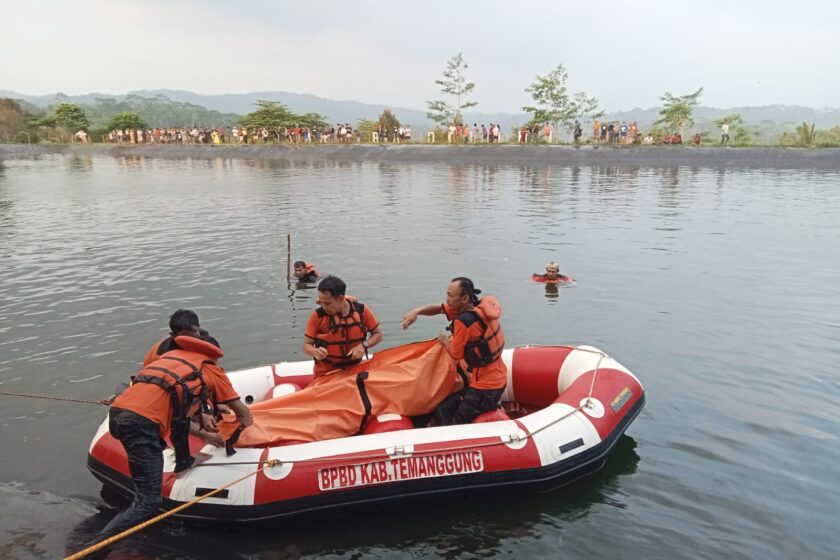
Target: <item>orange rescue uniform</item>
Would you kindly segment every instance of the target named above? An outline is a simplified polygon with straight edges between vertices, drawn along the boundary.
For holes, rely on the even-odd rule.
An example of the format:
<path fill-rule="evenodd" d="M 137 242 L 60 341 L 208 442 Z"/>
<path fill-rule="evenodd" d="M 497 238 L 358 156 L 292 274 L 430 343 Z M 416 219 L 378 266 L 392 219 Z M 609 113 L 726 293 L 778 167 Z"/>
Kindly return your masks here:
<path fill-rule="evenodd" d="M 315 309 L 308 319 L 305 336 L 317 347 L 325 347 L 328 351 L 328 356 L 322 360 L 316 360 L 314 367 L 314 377 L 319 377 L 336 369 L 343 369 L 356 364 L 362 360 L 348 360 L 348 355 L 351 349 L 365 341 L 369 333 L 379 327 L 379 322 L 372 310 L 363 304 L 348 299 L 350 310 L 346 316 L 334 315 L 329 315 L 321 308 Z"/>
<path fill-rule="evenodd" d="M 194 369 L 200 369 L 210 400 L 217 403 L 229 402 L 239 398 L 224 370 L 214 362 L 225 354 L 213 345 L 195 338 L 180 335 L 176 340 L 181 349 L 169 351 L 139 372 L 137 376 L 156 376 L 171 380 L 157 368 L 162 368 L 175 373 L 180 377 L 187 377 Z M 173 415 L 173 404 L 170 392 L 158 385 L 146 382 L 136 382 L 113 400 L 112 407 L 131 411 L 158 424 L 162 438 L 169 434 Z M 195 400 L 187 414 L 191 415 L 197 412 L 200 402 Z M 188 387 L 195 388 L 200 382 L 191 382 Z"/>
<path fill-rule="evenodd" d="M 481 390 L 501 389 L 505 387 L 507 382 L 507 369 L 500 355 L 504 346 L 504 336 L 498 322 L 498 315 L 494 316 L 486 311 L 487 307 L 485 302 L 497 301 L 491 296 L 486 296 L 474 310 L 456 315 L 445 302 L 441 307 L 444 314 L 451 322 L 452 335 L 450 345 L 450 353 L 455 360 L 460 360 L 460 365 L 468 374 L 470 378 L 470 387 Z M 494 358 L 489 364 L 478 367 L 470 366 L 465 359 L 465 351 L 469 351 L 470 343 L 478 343 L 483 339 L 488 340 L 489 349 Z M 475 320 L 476 315 L 479 320 Z"/>

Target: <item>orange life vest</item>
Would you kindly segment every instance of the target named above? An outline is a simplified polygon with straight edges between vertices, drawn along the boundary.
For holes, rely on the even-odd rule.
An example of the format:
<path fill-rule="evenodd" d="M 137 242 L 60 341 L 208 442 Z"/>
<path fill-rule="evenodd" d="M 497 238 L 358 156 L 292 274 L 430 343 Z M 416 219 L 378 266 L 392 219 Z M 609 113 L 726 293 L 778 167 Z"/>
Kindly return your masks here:
<path fill-rule="evenodd" d="M 143 360 L 143 367 L 146 367 L 159 358 L 168 351 L 179 349 L 178 345 L 174 341 L 173 337 L 170 336 L 155 343 L 147 352 Z M 199 331 L 201 335 L 201 339 L 214 345 L 220 348 L 220 345 L 216 339 L 209 334 L 209 332 L 202 328 Z"/>
<path fill-rule="evenodd" d="M 482 327 L 482 336 L 467 342 L 464 348 L 464 360 L 471 369 L 487 366 L 500 358 L 505 344 L 504 336 L 498 320 L 501 315 L 501 306 L 497 298 L 493 296 L 487 296 L 481 299 L 479 305 L 468 311 L 462 312 L 456 319 L 468 328 L 477 321 Z M 454 320 L 450 328 L 454 333 Z"/>
<path fill-rule="evenodd" d="M 298 280 L 304 282 L 314 282 L 320 277 L 320 273 L 315 269 L 313 263 L 309 262 L 305 262 L 305 275 Z"/>
<path fill-rule="evenodd" d="M 194 459 L 190 456 L 189 441 L 190 416 L 200 409 L 205 412 L 215 414 L 215 401 L 212 409 L 206 404 L 211 396 L 202 372 L 205 365 L 214 364 L 217 359 L 223 356 L 222 350 L 208 342 L 188 336 L 179 336 L 174 340 L 179 349 L 168 351 L 138 373 L 133 379 L 133 386 L 140 384 L 149 384 L 158 386 L 169 394 L 171 407 L 170 435 L 176 456 L 175 473 L 190 468 Z M 119 398 L 114 405 L 119 407 Z"/>
<path fill-rule="evenodd" d="M 218 347 L 197 338 L 186 336 L 178 336 L 175 341 L 180 349 L 168 351 L 143 369 L 133 378 L 133 383 L 148 383 L 159 386 L 168 392 L 172 401 L 173 418 L 188 417 L 203 403 L 209 398 L 207 387 L 201 371 L 206 364 L 212 364 L 225 354 Z"/>
<path fill-rule="evenodd" d="M 320 307 L 315 311 L 319 319 L 328 318 L 328 333 L 318 333 L 318 337 L 314 338 L 313 346 L 327 349 L 328 355 L 320 361 L 329 364 L 334 368 L 345 368 L 358 363 L 362 360 L 347 359 L 351 349 L 367 339 L 369 332 L 364 323 L 365 305 L 349 299 L 350 313 L 344 317 L 329 315 Z"/>
<path fill-rule="evenodd" d="M 559 273 L 557 279 L 551 279 L 547 278 L 547 275 L 534 273 L 532 276 L 532 280 L 536 282 L 552 284 L 563 283 L 568 283 L 571 279 L 570 277 L 560 274 Z"/>

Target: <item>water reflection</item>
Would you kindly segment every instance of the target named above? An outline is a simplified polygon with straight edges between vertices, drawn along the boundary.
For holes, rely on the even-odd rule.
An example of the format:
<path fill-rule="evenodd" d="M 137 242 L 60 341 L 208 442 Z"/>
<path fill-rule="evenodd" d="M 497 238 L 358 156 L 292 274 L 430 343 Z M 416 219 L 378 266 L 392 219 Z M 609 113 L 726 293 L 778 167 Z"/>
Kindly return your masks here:
<path fill-rule="evenodd" d="M 77 174 L 91 171 L 93 168 L 93 156 L 86 154 L 75 154 L 69 155 L 65 158 L 65 169 L 71 174 Z"/>
<path fill-rule="evenodd" d="M 14 215 L 14 203 L 8 192 L 4 183 L 0 182 L 0 235 L 4 235 L 11 234 L 13 225 Z M 3 180 L 2 171 L 2 164 L 0 164 L 0 180 Z M 0 256 L 2 256 L 3 252 L 0 252 Z"/>
<path fill-rule="evenodd" d="M 499 165 L 486 165 L 484 166 L 477 166 L 476 168 L 480 189 L 487 189 L 496 190 L 498 186 L 499 174 Z"/>
<path fill-rule="evenodd" d="M 580 180 L 580 176 L 581 170 L 580 166 L 574 165 L 571 169 L 571 174 L 569 182 L 570 186 L 575 188 L 579 186 Z"/>
<path fill-rule="evenodd" d="M 481 498 L 459 499 L 455 497 L 437 496 L 431 504 L 421 503 L 372 507 L 360 512 L 328 516 L 328 525 L 334 530 L 325 530 L 322 515 L 318 523 L 295 519 L 242 529 L 225 526 L 228 538 L 219 539 L 215 531 L 181 524 L 158 524 L 147 529 L 143 538 L 131 537 L 114 547 L 114 557 L 130 557 L 136 560 L 158 558 L 247 558 L 253 560 L 296 559 L 334 555 L 360 557 L 411 558 L 430 555 L 441 558 L 492 557 L 507 553 L 513 545 L 519 558 L 539 556 L 543 546 L 539 541 L 556 533 L 558 525 L 579 522 L 601 505 L 617 508 L 625 508 L 621 480 L 636 473 L 640 459 L 635 440 L 627 435 L 620 437 L 601 471 L 550 492 L 539 493 L 511 491 Z M 65 554 L 76 552 L 79 544 L 92 537 L 114 512 L 96 514 L 86 519 L 71 532 Z M 375 531 L 370 528 L 399 526 L 399 531 Z"/>

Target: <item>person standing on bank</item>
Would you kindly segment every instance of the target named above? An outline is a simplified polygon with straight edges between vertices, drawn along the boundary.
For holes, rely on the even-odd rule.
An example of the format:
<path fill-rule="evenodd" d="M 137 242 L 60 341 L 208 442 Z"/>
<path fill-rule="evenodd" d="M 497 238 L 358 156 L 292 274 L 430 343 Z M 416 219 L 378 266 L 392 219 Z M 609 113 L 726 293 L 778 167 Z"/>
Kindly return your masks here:
<path fill-rule="evenodd" d="M 438 406 L 435 412 L 435 419 L 438 425 L 447 425 L 471 423 L 479 414 L 497 409 L 507 381 L 507 369 L 501 357 L 504 346 L 504 336 L 500 325 L 501 305 L 493 295 L 478 299 L 480 292 L 469 278 L 457 277 L 450 282 L 447 288 L 445 303 L 427 305 L 413 309 L 404 316 L 401 326 L 406 329 L 415 322 L 419 315 L 429 316 L 444 314 L 451 322 L 448 328 L 452 334 L 442 333 L 438 336 L 439 343 L 445 347 L 457 362 L 456 367 L 459 374 L 466 380 L 464 389 L 447 397 Z"/>
<path fill-rule="evenodd" d="M 353 298 L 346 296 L 346 285 L 340 278 L 333 276 L 325 276 L 318 285 L 318 297 L 316 301 L 320 307 L 313 311 L 308 320 L 303 345 L 303 353 L 315 359 L 314 376 L 318 378 L 336 369 L 344 369 L 361 362 L 367 355 L 368 349 L 380 343 L 383 337 L 378 320 L 371 309 Z"/>
<path fill-rule="evenodd" d="M 166 447 L 165 436 L 170 436 L 176 454 L 175 473 L 191 468 L 194 459 L 190 454 L 188 438 L 191 417 L 197 413 L 202 422 L 213 415 L 198 413 L 205 403 L 225 403 L 235 414 L 238 422 L 244 427 L 251 425 L 252 419 L 249 409 L 240 399 L 223 369 L 215 362 L 225 354 L 217 346 L 200 338 L 197 334 L 174 337 L 177 349 L 169 350 L 142 370 L 134 377 L 132 385 L 115 398 L 109 411 L 109 431 L 125 448 L 135 492 L 134 499 L 130 506 L 112 519 L 88 546 L 93 545 L 134 526 L 152 516 L 162 504 L 163 452 Z M 215 431 L 215 427 L 209 424 L 201 427 Z M 106 548 L 98 557 L 103 558 L 108 553 Z"/>

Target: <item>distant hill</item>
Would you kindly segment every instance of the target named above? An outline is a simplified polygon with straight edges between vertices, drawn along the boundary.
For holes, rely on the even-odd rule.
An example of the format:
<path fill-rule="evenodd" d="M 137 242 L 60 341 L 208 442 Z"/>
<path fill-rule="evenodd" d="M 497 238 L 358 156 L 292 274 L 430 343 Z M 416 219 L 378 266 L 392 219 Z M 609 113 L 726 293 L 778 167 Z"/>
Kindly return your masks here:
<path fill-rule="evenodd" d="M 205 95 L 183 90 L 143 90 L 130 92 L 135 95 L 150 96 L 161 94 L 171 99 L 197 104 L 220 111 L 246 114 L 254 110 L 255 103 L 260 100 L 280 101 L 295 113 L 302 114 L 313 112 L 326 116 L 330 122 L 355 124 L 360 119 L 376 120 L 385 108 L 389 108 L 403 124 L 409 124 L 419 130 L 431 128 L 435 124 L 427 119 L 425 110 L 410 109 L 391 105 L 381 105 L 367 104 L 349 100 L 336 100 L 324 98 L 311 94 L 304 94 L 276 91 L 270 91 L 236 94 Z M 512 114 L 468 112 L 465 115 L 467 121 L 481 124 L 498 123 L 507 128 L 518 125 L 529 119 L 525 114 Z"/>
<path fill-rule="evenodd" d="M 41 108 L 46 108 L 60 100 L 92 106 L 106 99 L 115 104 L 155 105 L 154 101 L 145 103 L 142 99 L 158 100 L 158 107 L 163 100 L 184 104 L 174 113 L 166 113 L 167 124 L 174 124 L 170 120 L 180 118 L 189 120 L 186 124 L 224 125 L 253 110 L 256 102 L 260 100 L 280 101 L 298 114 L 314 112 L 327 116 L 328 121 L 356 123 L 360 118 L 376 119 L 385 107 L 389 107 L 402 122 L 411 125 L 420 133 L 434 124 L 427 119 L 425 110 L 412 109 L 387 105 L 368 104 L 347 100 L 326 99 L 315 95 L 276 91 L 208 95 L 182 90 L 157 89 L 132 91 L 127 94 L 110 94 L 92 93 L 74 96 L 60 94 L 32 96 L 10 91 L 0 91 L 0 97 L 19 99 Z M 840 125 L 840 108 L 817 109 L 799 106 L 768 105 L 727 108 L 698 107 L 695 112 L 696 130 L 713 130 L 713 120 L 734 113 L 740 113 L 748 127 L 770 139 L 785 130 L 789 131 L 802 122 L 815 123 L 817 128 L 829 128 Z M 506 130 L 526 122 L 530 116 L 524 113 L 492 113 L 466 112 L 465 121 L 481 124 L 498 123 Z M 604 118 L 609 120 L 636 121 L 643 131 L 659 118 L 658 108 L 637 109 L 608 113 Z M 209 113 L 203 113 L 198 109 L 206 109 Z"/>

